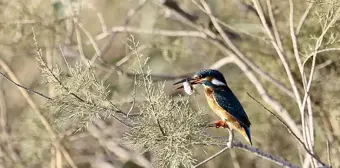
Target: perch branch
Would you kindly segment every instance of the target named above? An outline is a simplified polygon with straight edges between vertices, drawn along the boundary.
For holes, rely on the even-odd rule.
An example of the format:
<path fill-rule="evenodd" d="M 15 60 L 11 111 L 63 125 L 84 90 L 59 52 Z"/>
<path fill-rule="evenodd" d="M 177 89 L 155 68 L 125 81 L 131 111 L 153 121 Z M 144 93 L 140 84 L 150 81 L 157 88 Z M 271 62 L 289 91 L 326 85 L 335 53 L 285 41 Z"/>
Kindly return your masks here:
<path fill-rule="evenodd" d="M 283 159 L 273 155 L 265 152 L 258 148 L 244 144 L 238 141 L 234 140 L 232 143 L 232 145 L 234 149 L 237 148 L 248 152 L 252 154 L 256 155 L 269 161 L 276 164 L 284 167 L 293 168 L 298 168 L 298 166 L 297 166 L 292 163 L 288 162 Z M 195 168 L 200 166 L 211 160 L 215 158 L 219 155 L 221 154 L 225 151 L 230 148 L 227 144 L 229 143 L 227 142 L 224 144 L 203 144 L 201 145 L 212 146 L 225 146 L 225 148 L 208 158 L 194 166 Z"/>
<path fill-rule="evenodd" d="M 238 148 L 256 155 L 260 157 L 270 161 L 277 164 L 278 165 L 285 167 L 293 168 L 297 168 L 299 167 L 295 165 L 280 158 L 264 152 L 258 148 L 247 145 L 240 142 L 235 142 L 234 140 L 233 145 L 233 147 L 236 148 Z"/>
<path fill-rule="evenodd" d="M 199 163 L 192 167 L 195 168 L 196 168 L 210 161 L 211 160 L 212 160 L 221 154 L 225 151 L 231 148 L 230 147 L 230 146 L 227 145 L 227 146 L 218 152 L 211 156 Z"/>

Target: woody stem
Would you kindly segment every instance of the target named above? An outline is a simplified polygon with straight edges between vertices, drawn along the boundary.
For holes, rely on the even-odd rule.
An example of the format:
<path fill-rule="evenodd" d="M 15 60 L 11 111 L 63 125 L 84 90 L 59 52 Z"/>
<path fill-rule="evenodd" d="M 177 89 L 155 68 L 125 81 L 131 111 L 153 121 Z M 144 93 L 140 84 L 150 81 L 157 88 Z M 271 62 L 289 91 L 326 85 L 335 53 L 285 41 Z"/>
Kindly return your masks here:
<path fill-rule="evenodd" d="M 232 143 L 234 138 L 234 134 L 232 130 L 233 129 L 228 128 L 229 134 L 228 144 L 227 145 L 231 148 L 232 148 L 232 144 L 234 143 Z"/>

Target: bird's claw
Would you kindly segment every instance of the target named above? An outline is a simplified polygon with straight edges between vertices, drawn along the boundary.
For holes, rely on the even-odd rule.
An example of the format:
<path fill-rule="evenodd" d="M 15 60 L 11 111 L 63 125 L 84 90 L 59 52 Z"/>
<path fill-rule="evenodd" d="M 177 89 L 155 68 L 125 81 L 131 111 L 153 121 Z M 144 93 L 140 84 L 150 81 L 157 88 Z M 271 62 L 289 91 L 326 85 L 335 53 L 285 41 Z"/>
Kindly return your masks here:
<path fill-rule="evenodd" d="M 221 120 L 219 120 L 214 123 L 214 124 L 216 128 L 222 128 L 220 127 L 225 128 L 229 128 L 226 122 Z"/>

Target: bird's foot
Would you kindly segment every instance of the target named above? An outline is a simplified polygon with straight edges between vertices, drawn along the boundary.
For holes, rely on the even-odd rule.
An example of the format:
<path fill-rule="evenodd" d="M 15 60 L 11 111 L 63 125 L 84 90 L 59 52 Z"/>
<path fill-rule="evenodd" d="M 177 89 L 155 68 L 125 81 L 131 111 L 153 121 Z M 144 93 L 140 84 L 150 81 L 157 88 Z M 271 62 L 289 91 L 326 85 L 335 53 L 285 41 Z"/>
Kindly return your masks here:
<path fill-rule="evenodd" d="M 219 120 L 214 123 L 214 124 L 216 128 L 222 128 L 220 127 L 224 128 L 228 128 L 228 126 L 226 122 L 227 121 Z"/>

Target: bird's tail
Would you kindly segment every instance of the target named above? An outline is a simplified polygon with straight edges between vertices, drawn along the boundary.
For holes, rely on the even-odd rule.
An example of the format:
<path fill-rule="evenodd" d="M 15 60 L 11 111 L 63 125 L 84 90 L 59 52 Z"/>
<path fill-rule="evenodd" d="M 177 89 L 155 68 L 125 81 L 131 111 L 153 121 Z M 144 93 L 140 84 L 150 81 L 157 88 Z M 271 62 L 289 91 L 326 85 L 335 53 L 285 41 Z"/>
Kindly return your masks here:
<path fill-rule="evenodd" d="M 250 127 L 245 127 L 247 126 L 241 128 L 243 129 L 240 131 L 241 133 L 245 138 L 250 145 L 252 145 L 251 136 Z"/>

